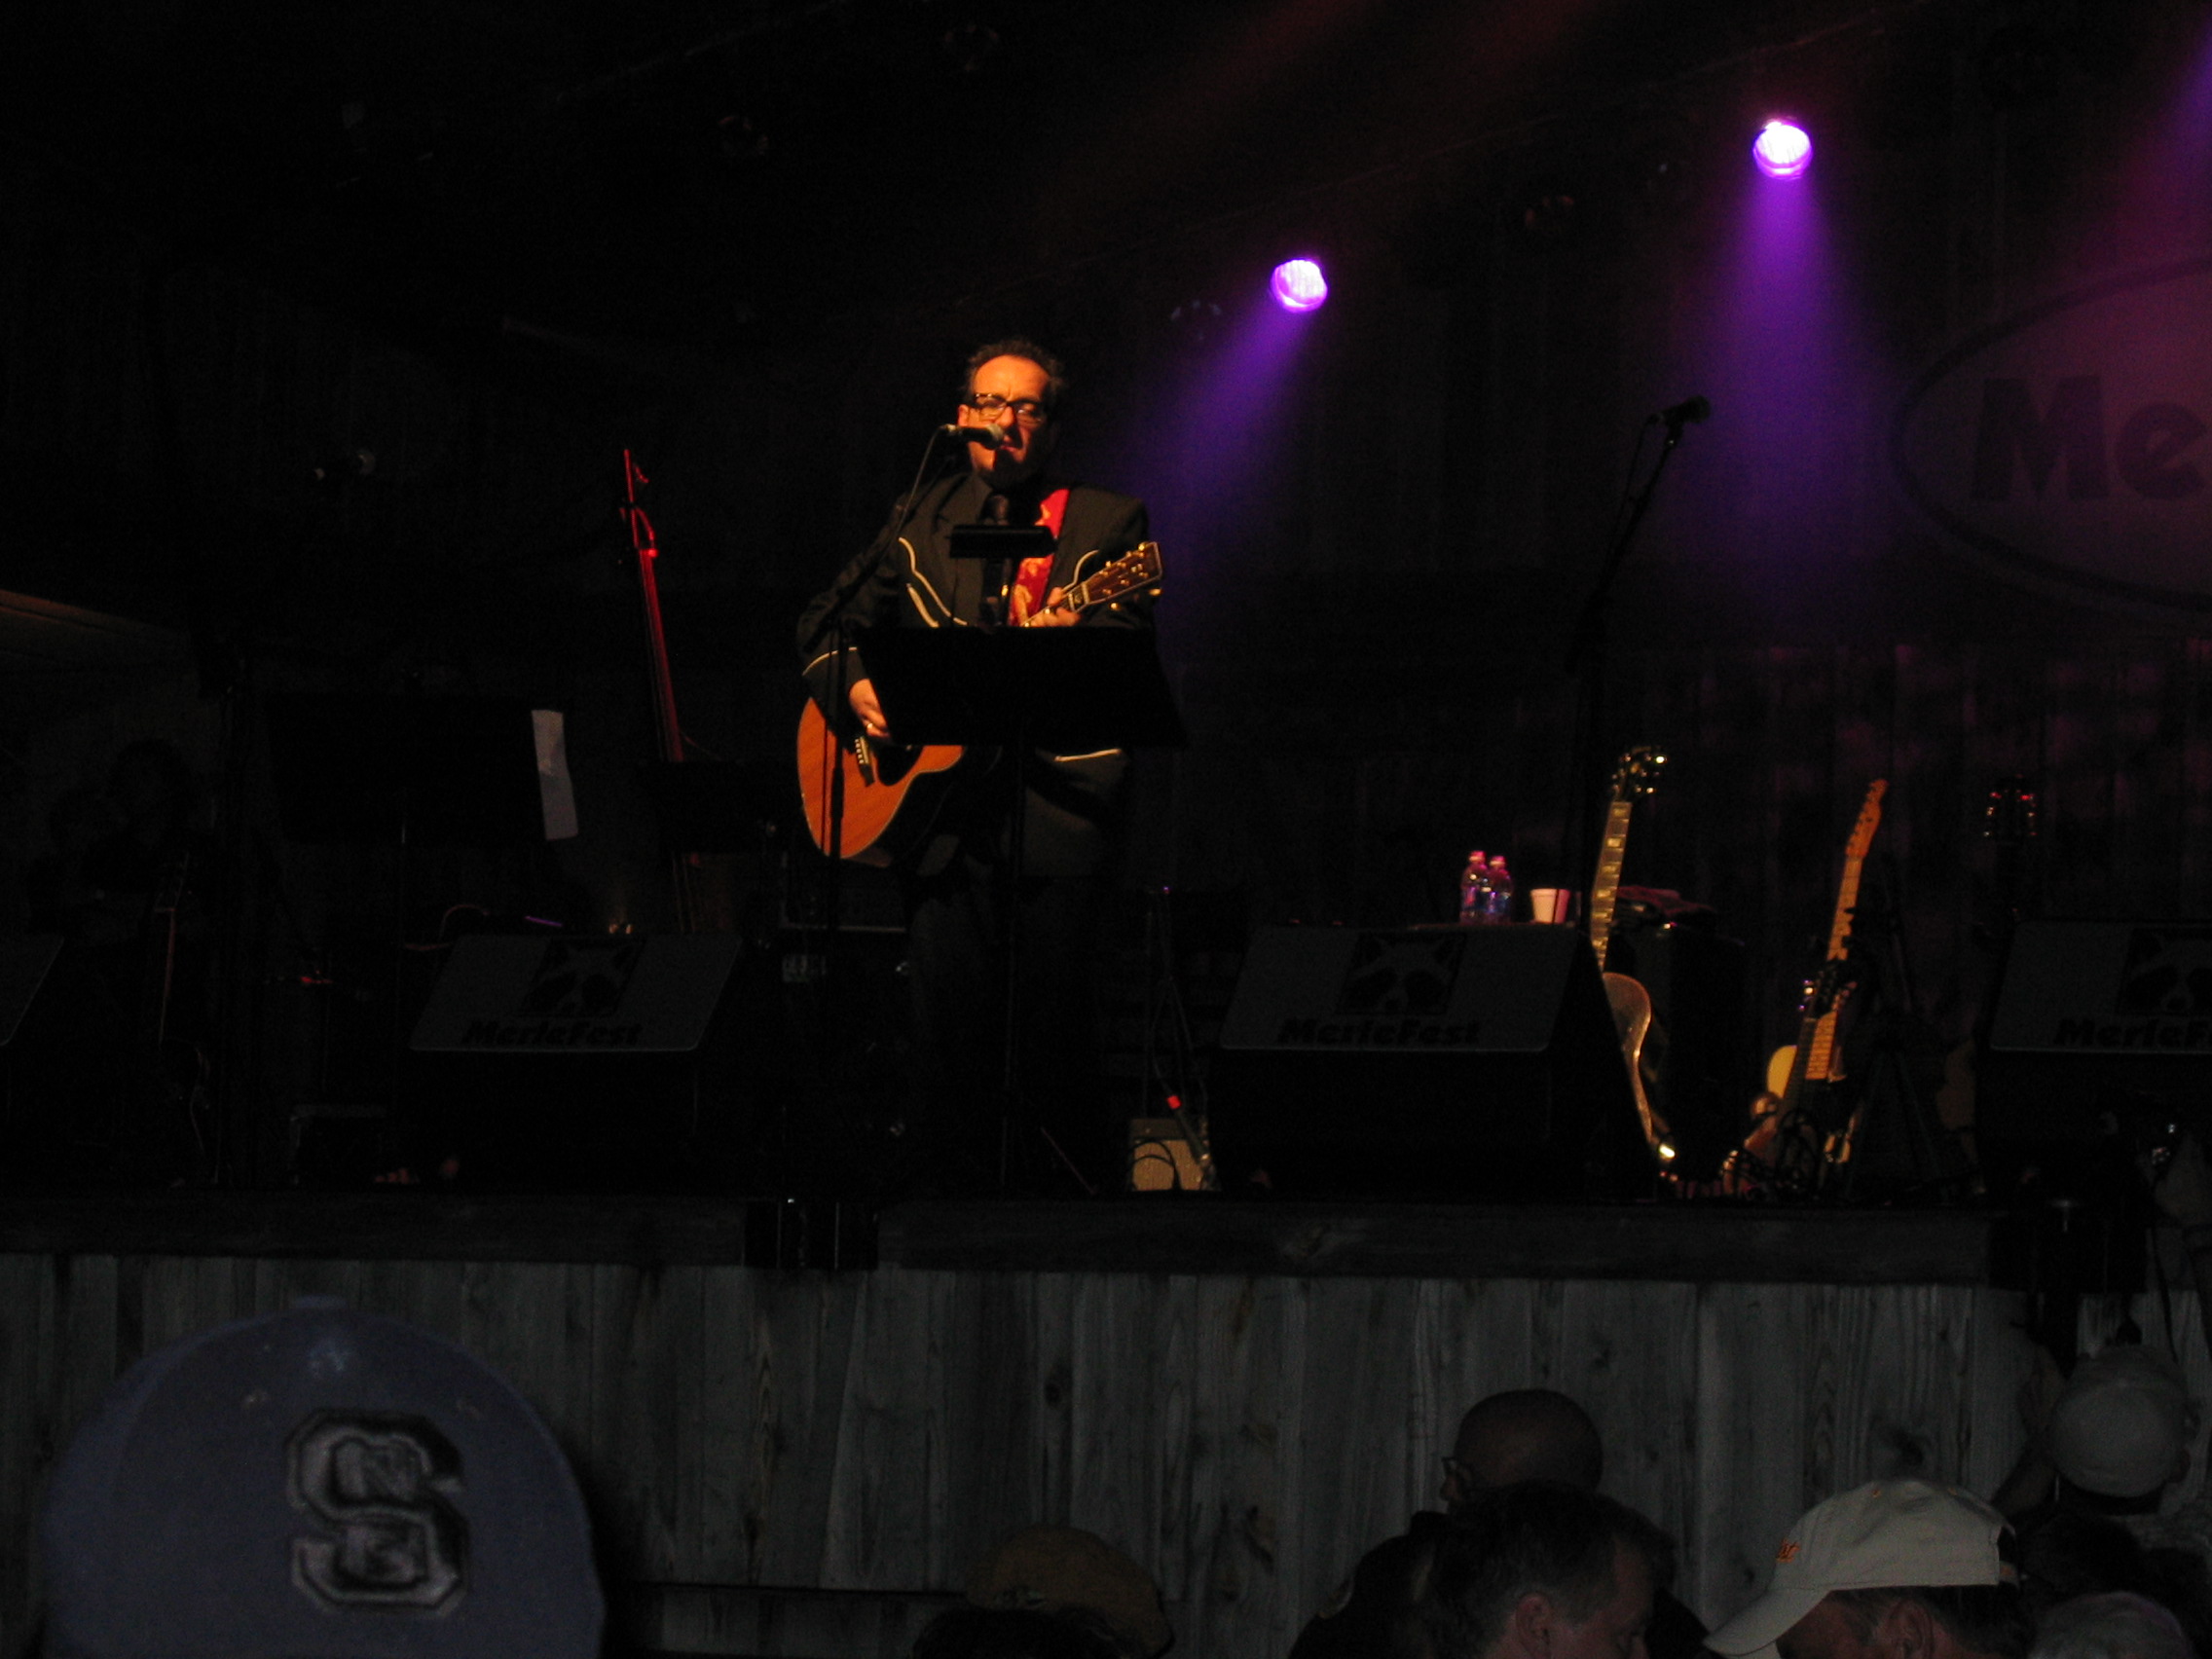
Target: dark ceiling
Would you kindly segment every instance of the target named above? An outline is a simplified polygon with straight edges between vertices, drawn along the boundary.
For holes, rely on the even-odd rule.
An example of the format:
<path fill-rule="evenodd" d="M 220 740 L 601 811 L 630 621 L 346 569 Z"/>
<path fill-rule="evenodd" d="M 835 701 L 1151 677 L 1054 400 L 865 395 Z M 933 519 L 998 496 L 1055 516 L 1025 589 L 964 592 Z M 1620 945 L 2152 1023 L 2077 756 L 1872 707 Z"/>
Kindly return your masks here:
<path fill-rule="evenodd" d="M 249 0 L 219 7 L 177 0 L 92 0 L 18 22 L 4 125 L 14 150 L 92 211 L 141 234 L 158 255 L 237 267 L 347 309 L 418 326 L 491 321 L 692 342 L 1045 270 L 1586 100 L 1599 100 L 1864 6 L 1724 4 L 1684 10 L 1610 0 L 1471 4 L 1425 0 Z"/>

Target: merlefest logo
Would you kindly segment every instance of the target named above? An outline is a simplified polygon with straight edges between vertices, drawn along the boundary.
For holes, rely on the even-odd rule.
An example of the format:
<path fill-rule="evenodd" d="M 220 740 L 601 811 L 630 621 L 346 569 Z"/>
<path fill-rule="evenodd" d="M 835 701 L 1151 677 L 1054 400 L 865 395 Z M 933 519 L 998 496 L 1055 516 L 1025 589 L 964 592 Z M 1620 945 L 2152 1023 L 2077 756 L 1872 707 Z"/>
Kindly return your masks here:
<path fill-rule="evenodd" d="M 621 936 L 605 939 L 547 940 L 528 986 L 506 1018 L 472 1018 L 461 1039 L 463 1048 L 614 1049 L 637 1047 L 644 1033 L 643 1021 L 625 1015 L 625 1001 L 646 942 L 640 937 Z"/>
<path fill-rule="evenodd" d="M 1479 1022 L 1470 1017 L 1456 1021 L 1448 1019 L 1464 956 L 1464 937 L 1449 930 L 1418 935 L 1368 933 L 1359 936 L 1337 995 L 1334 1019 L 1295 1014 L 1284 1020 L 1275 1040 L 1286 1045 L 1357 1048 L 1461 1048 L 1476 1041 Z"/>
<path fill-rule="evenodd" d="M 2212 258 L 2199 258 L 2106 278 L 2038 304 L 1963 341 L 1918 379 L 1899 405 L 1891 433 L 1891 461 L 1908 497 L 1951 535 L 2009 572 L 2082 595 L 2197 610 L 2212 609 L 2212 573 L 2200 552 L 2212 535 Z"/>
<path fill-rule="evenodd" d="M 2052 1033 L 2053 1046 L 2060 1049 L 2153 1051 L 2203 1051 L 2212 1049 L 2212 926 L 2204 925 L 2139 926 L 2130 930 L 2110 1014 L 2100 1017 L 2085 1012 L 2058 1015 Z"/>

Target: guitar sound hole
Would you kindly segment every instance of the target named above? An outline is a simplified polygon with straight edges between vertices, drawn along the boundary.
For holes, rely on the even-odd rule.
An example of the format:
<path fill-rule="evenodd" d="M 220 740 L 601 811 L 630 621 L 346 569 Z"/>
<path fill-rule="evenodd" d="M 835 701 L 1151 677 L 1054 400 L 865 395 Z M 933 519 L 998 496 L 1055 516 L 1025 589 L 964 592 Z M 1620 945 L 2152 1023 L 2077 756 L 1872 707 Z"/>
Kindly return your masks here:
<path fill-rule="evenodd" d="M 914 763 L 917 752 L 906 748 L 879 743 L 873 750 L 877 784 L 895 784 L 905 776 Z"/>

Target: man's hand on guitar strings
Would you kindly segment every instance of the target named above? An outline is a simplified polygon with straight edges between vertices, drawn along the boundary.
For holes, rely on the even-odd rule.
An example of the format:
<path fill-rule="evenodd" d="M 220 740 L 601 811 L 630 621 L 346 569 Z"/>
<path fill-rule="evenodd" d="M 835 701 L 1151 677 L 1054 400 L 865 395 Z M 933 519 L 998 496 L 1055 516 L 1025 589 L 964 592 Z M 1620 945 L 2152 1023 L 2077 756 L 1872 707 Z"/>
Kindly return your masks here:
<path fill-rule="evenodd" d="M 855 715 L 860 719 L 865 735 L 875 740 L 889 740 L 891 735 L 885 723 L 881 708 L 870 680 L 864 679 L 853 683 L 848 692 L 848 700 Z"/>
<path fill-rule="evenodd" d="M 1029 627 L 1061 627 L 1073 625 L 1080 620 L 1080 612 L 1070 608 L 1060 608 L 1066 590 L 1062 587 L 1052 588 L 1046 596 L 1043 608 L 1033 612 L 1025 590 L 1015 587 L 1012 596 L 1015 625 Z"/>

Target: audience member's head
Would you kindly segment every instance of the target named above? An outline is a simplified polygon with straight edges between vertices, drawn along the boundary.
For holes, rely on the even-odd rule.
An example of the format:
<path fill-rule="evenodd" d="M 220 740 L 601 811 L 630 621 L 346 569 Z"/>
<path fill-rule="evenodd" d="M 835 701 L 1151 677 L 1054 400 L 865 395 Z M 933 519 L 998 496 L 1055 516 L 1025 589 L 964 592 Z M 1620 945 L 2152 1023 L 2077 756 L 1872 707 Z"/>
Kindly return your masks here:
<path fill-rule="evenodd" d="M 1672 1543 L 1646 1520 L 1612 1499 L 1566 1483 L 1538 1481 L 1504 1487 L 1469 1496 L 1436 1542 L 1418 1614 L 1428 1651 L 1438 1659 L 1641 1659 L 1642 1633 L 1651 1616 L 1654 1592 L 1672 1573 Z"/>
<path fill-rule="evenodd" d="M 2118 1346 L 2079 1364 L 2054 1402 L 2046 1426 L 2046 1444 L 2053 1466 L 2067 1486 L 2097 1500 L 2150 1500 L 2188 1471 L 2190 1441 L 2196 1425 L 2196 1416 L 2179 1368 L 2165 1355 L 2140 1346 Z"/>
<path fill-rule="evenodd" d="M 1706 1640 L 1712 1649 L 1729 1657 L 1779 1654 L 1779 1659 L 1869 1659 L 1877 1647 L 1932 1659 L 2024 1659 L 2032 1630 L 2015 1572 L 2000 1551 L 2005 1523 L 1996 1511 L 1967 1493 L 1922 1481 L 1876 1482 L 1827 1499 L 1803 1515 L 1783 1538 L 1767 1591 Z"/>
<path fill-rule="evenodd" d="M 1567 1396 L 1550 1389 L 1528 1388 L 1493 1394 L 1472 1407 L 1461 1419 L 1441 1493 L 1448 1509 L 1456 1509 L 1477 1493 L 1530 1480 L 1554 1481 L 1595 1492 L 1603 1476 L 1603 1448 L 1597 1428 L 1583 1409 Z"/>
<path fill-rule="evenodd" d="M 323 1302 L 205 1330 L 149 1355 L 120 1380 L 60 1459 L 42 1515 L 49 1656 L 90 1659 L 594 1659 L 604 1617 L 585 1515 L 571 1472 L 542 1421 L 501 1378 L 459 1347 L 403 1323 Z"/>
<path fill-rule="evenodd" d="M 2173 1613 L 2154 1601 L 2133 1593 L 2118 1592 L 2079 1598 L 2051 1609 L 2040 1622 L 2030 1659 L 2197 1659 L 2195 1650 Z"/>
<path fill-rule="evenodd" d="M 1039 1525 L 1015 1532 L 975 1564 L 966 1586 L 967 1600 L 977 1608 L 1077 1617 L 1078 1624 L 1092 1621 L 1112 1636 L 1122 1659 L 1152 1659 L 1170 1644 L 1172 1638 L 1156 1583 L 1137 1564 L 1093 1533 L 1075 1528 Z"/>

